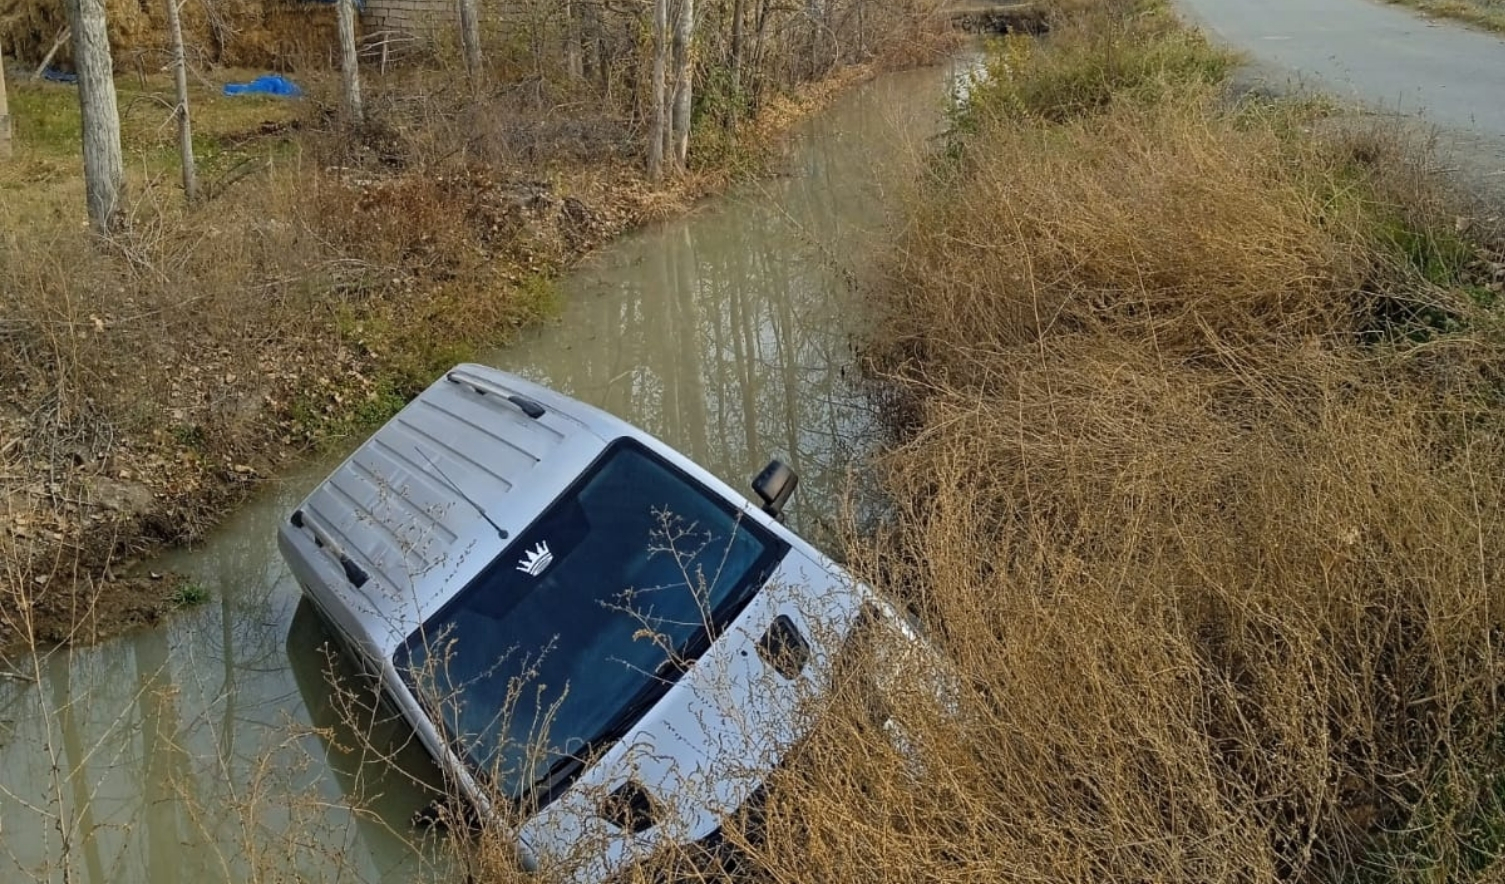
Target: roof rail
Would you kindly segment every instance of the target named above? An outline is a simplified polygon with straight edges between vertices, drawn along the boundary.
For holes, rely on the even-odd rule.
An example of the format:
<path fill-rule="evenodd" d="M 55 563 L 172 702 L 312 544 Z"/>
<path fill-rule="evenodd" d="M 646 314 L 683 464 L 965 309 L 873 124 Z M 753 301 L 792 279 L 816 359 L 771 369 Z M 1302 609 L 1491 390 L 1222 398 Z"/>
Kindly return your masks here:
<path fill-rule="evenodd" d="M 348 582 L 356 589 L 362 588 L 369 579 L 369 574 L 344 551 L 323 528 L 306 516 L 301 508 L 294 512 L 289 521 L 297 528 L 308 530 L 312 535 L 317 546 L 330 552 L 338 561 Z"/>
<path fill-rule="evenodd" d="M 480 395 L 494 394 L 501 396 L 517 407 L 528 417 L 535 420 L 540 419 L 545 413 L 545 408 L 535 400 L 529 397 L 510 392 L 468 372 L 456 369 L 447 373 L 446 378 L 451 382 L 468 386 Z"/>

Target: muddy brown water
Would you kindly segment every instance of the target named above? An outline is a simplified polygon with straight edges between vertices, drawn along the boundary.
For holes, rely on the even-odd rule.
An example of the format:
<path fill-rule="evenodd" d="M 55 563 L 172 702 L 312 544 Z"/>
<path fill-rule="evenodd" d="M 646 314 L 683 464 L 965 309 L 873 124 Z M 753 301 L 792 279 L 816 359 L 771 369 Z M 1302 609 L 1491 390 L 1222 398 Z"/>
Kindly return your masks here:
<path fill-rule="evenodd" d="M 433 770 L 398 725 L 377 725 L 364 740 L 345 724 L 325 677 L 324 634 L 275 550 L 276 525 L 332 466 L 337 453 L 286 477 L 231 517 L 204 546 L 166 556 L 154 569 L 179 571 L 210 592 L 210 600 L 161 626 L 92 648 L 56 653 L 43 662 L 39 684 L 0 678 L 0 881 L 62 881 L 116 884 L 229 881 L 409 881 L 445 878 L 443 855 L 406 823 L 427 801 Z M 886 208 L 896 204 L 941 123 L 947 95 L 976 68 L 974 56 L 937 68 L 883 76 L 856 90 L 804 125 L 788 151 L 788 175 L 738 189 L 673 222 L 643 230 L 614 244 L 562 282 L 560 316 L 485 360 L 614 411 L 676 446 L 740 489 L 774 455 L 791 463 L 803 477 L 790 517 L 795 527 L 824 545 L 853 480 L 851 465 L 876 434 L 874 407 L 855 377 L 853 343 L 864 324 L 851 284 L 874 265 Z"/>

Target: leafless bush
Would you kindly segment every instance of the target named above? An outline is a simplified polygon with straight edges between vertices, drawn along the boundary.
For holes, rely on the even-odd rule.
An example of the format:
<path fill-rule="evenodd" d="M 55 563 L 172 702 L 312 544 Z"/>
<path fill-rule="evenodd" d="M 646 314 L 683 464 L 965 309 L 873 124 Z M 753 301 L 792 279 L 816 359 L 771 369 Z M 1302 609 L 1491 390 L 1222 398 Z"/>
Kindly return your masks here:
<path fill-rule="evenodd" d="M 1063 881 L 1486 877 L 1500 870 L 1498 767 L 1505 668 L 1499 642 L 1505 447 L 1500 444 L 1498 323 L 1475 301 L 1448 205 L 1397 136 L 1304 136 L 1307 108 L 1232 107 L 1193 85 L 1163 78 L 1106 104 L 1076 103 L 1058 117 L 1014 105 L 970 119 L 975 128 L 915 205 L 891 284 L 875 298 L 885 320 L 874 363 L 911 404 L 906 438 L 882 462 L 896 510 L 887 531 L 851 540 L 851 561 L 866 578 L 913 603 L 967 683 L 956 717 L 898 707 L 896 717 L 931 762 L 922 778 L 877 735 L 850 724 L 836 742 L 811 744 L 772 795 L 757 872 L 773 880 Z M 994 70 L 1021 80 L 1101 65 L 1104 46 L 1065 35 L 1055 46 L 1081 53 Z M 1083 94 L 1051 82 L 1000 85 L 990 98 Z"/>

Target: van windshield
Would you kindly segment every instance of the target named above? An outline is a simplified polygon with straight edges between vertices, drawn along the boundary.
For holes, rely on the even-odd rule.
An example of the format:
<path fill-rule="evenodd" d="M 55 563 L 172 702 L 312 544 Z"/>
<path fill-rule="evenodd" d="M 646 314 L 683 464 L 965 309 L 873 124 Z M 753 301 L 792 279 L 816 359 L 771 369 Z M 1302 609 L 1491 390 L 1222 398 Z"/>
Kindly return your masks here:
<path fill-rule="evenodd" d="M 496 559 L 398 649 L 393 662 L 459 756 L 502 797 L 546 803 L 563 790 L 588 757 L 622 736 L 753 597 L 788 549 L 785 543 L 636 442 L 619 440 Z"/>

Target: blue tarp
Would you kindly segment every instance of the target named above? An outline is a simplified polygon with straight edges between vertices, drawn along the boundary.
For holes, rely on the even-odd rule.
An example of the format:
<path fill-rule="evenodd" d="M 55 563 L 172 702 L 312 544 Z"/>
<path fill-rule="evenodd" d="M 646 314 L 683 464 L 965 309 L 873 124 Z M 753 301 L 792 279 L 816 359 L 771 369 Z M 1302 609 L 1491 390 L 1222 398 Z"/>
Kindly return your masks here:
<path fill-rule="evenodd" d="M 246 94 L 263 94 L 290 97 L 298 97 L 303 94 L 301 88 L 291 81 L 276 75 L 264 75 L 248 83 L 227 83 L 223 88 L 224 94 L 230 96 Z"/>

